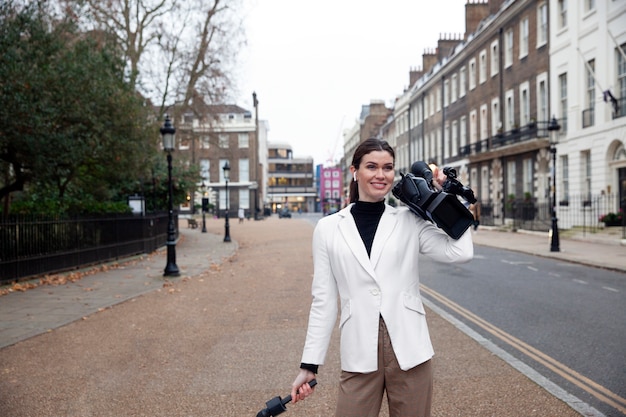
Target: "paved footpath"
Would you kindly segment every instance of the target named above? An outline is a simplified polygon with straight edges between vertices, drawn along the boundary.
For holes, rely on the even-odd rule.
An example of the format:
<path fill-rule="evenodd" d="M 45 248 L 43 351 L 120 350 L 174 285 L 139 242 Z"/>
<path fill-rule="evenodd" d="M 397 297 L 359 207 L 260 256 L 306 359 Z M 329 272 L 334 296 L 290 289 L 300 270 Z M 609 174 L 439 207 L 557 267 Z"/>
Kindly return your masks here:
<path fill-rule="evenodd" d="M 166 258 L 164 250 L 94 271 L 75 282 L 57 286 L 46 285 L 0 297 L 0 416 L 22 417 L 65 416 L 87 417 L 92 416 L 254 416 L 272 396 L 287 395 L 299 363 L 310 301 L 312 223 L 295 218 L 287 219 L 268 218 L 262 221 L 231 222 L 232 243 L 223 243 L 223 220 L 207 220 L 208 233 L 181 227 L 181 238 L 177 246 L 177 261 L 182 277 L 166 280 L 162 276 Z M 560 399 L 486 348 L 485 341 L 473 339 L 441 315 L 429 311 L 429 323 L 436 352 L 434 417 L 535 416 L 569 417 L 581 415 L 570 406 L 594 416 L 594 411 L 572 398 Z M 617 240 L 608 242 L 561 240 L 561 252 L 550 252 L 546 235 L 496 232 L 482 228 L 474 235 L 476 244 L 486 244 L 608 268 L 626 271 L 626 248 Z M 296 405 L 288 405 L 289 416 L 333 416 L 339 368 L 338 339 L 335 335 L 314 396 Z"/>

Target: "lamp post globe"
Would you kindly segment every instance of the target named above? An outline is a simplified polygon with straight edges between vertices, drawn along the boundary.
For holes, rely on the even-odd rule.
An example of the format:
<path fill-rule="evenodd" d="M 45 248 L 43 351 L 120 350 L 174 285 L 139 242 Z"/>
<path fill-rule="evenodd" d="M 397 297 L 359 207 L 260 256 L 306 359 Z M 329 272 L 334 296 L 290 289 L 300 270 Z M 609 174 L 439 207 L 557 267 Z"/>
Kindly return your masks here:
<path fill-rule="evenodd" d="M 225 231 L 224 242 L 231 242 L 229 227 L 229 201 L 228 186 L 230 171 L 230 166 L 227 160 L 222 167 L 225 181 Z"/>
<path fill-rule="evenodd" d="M 553 182 L 552 191 L 552 204 L 551 239 L 550 252 L 560 252 L 560 247 L 557 211 L 556 175 L 557 170 L 556 161 L 556 154 L 557 150 L 556 146 L 558 141 L 558 132 L 561 128 L 555 116 L 553 116 L 548 125 L 548 129 L 550 136 L 550 149 L 552 156 L 553 173 L 552 178 Z"/>
<path fill-rule="evenodd" d="M 176 230 L 173 217 L 173 199 L 172 176 L 172 157 L 171 153 L 175 147 L 175 130 L 168 115 L 166 115 L 164 125 L 160 129 L 164 150 L 167 154 L 168 174 L 168 218 L 167 239 L 166 243 L 167 249 L 167 262 L 164 271 L 164 276 L 179 276 L 180 272 L 176 264 Z"/>

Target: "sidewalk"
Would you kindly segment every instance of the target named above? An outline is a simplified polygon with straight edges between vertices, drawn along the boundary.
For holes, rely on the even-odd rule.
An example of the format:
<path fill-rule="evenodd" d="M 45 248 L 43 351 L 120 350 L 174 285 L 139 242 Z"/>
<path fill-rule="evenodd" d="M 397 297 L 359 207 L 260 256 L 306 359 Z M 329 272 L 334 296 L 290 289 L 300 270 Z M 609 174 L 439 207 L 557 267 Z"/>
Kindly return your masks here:
<path fill-rule="evenodd" d="M 310 252 L 311 223 L 294 219 L 269 218 L 262 221 L 231 222 L 232 243 L 223 243 L 223 219 L 207 221 L 208 234 L 181 225 L 176 260 L 182 276 L 169 280 L 161 277 L 166 263 L 165 250 L 123 262 L 121 267 L 109 268 L 66 285 L 41 287 L 0 296 L 0 415 L 21 416 L 254 416 L 272 396 L 287 396 L 303 344 L 309 305 L 312 264 Z M 501 417 L 534 415 L 567 417 L 579 414 L 483 347 L 442 317 L 431 313 L 429 319 L 438 368 L 433 413 L 438 417 L 497 415 Z M 626 272 L 626 249 L 619 240 L 602 242 L 561 239 L 561 252 L 550 252 L 550 242 L 545 234 L 510 233 L 480 228 L 474 235 L 475 244 L 495 246 Z M 320 383 L 315 395 L 303 403 L 288 406 L 290 416 L 333 415 L 338 367 L 338 339 L 335 335 L 325 364 L 318 377 Z"/>

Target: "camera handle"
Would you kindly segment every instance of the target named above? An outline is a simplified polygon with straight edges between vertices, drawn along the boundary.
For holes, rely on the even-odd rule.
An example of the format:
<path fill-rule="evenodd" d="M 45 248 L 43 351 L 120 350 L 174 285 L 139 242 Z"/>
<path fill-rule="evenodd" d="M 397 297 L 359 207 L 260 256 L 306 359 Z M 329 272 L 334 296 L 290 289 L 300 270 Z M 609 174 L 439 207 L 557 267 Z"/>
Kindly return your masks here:
<path fill-rule="evenodd" d="M 270 400 L 266 402 L 266 408 L 260 411 L 257 415 L 257 417 L 272 417 L 277 416 L 287 410 L 286 409 L 285 405 L 290 402 L 292 399 L 291 395 L 287 395 L 284 399 L 279 396 L 275 397 Z M 314 387 L 317 383 L 316 379 L 314 379 L 309 382 L 310 387 Z"/>

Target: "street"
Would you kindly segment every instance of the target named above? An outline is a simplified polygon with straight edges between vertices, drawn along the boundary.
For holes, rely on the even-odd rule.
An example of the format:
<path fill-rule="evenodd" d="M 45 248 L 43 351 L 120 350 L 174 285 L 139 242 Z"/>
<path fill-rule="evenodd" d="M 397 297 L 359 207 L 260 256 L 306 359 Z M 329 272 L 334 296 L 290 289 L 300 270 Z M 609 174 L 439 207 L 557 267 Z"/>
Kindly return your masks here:
<path fill-rule="evenodd" d="M 562 388 L 609 416 L 622 416 L 626 407 L 626 374 L 623 367 L 626 362 L 626 336 L 622 328 L 626 320 L 625 298 L 626 290 L 626 277 L 622 273 L 476 245 L 475 259 L 467 265 L 441 265 L 424 258 L 420 272 L 424 296 L 483 336 Z"/>

